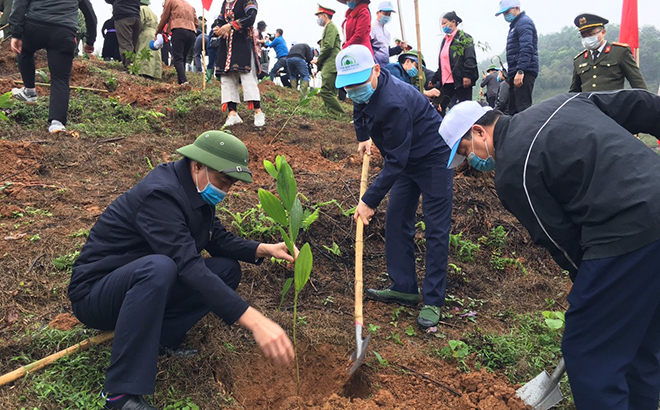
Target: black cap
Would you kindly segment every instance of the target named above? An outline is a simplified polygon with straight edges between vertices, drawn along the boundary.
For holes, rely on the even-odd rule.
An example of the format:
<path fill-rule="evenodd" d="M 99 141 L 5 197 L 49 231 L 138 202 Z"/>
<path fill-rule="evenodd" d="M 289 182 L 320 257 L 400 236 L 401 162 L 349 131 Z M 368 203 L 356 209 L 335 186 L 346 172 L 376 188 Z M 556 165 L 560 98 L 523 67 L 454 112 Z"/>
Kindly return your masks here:
<path fill-rule="evenodd" d="M 590 28 L 595 27 L 602 27 L 609 22 L 608 20 L 599 16 L 591 14 L 580 14 L 575 18 L 574 23 L 580 31 Z"/>

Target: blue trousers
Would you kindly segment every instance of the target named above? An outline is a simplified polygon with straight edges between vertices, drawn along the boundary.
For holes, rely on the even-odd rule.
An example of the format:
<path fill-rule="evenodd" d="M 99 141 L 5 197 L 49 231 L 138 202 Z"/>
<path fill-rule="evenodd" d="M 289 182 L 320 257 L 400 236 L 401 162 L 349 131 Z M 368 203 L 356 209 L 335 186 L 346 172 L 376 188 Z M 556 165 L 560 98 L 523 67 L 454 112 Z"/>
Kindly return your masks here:
<path fill-rule="evenodd" d="M 305 60 L 299 57 L 290 57 L 286 60 L 290 80 L 303 81 L 309 82 L 310 78 L 309 72 L 307 64 Z"/>
<path fill-rule="evenodd" d="M 620 256 L 603 259 L 583 261 L 568 299 L 570 306 L 566 315 L 566 325 L 562 346 L 569 378 L 577 410 L 657 410 L 660 393 L 660 269 L 657 261 L 660 250 L 660 240 L 643 248 Z"/>
<path fill-rule="evenodd" d="M 149 255 L 121 267 L 96 282 L 87 296 L 73 304 L 73 310 L 77 318 L 86 325 L 98 329 L 116 331 L 112 348 L 111 363 L 106 372 L 105 391 L 115 394 L 150 395 L 154 394 L 159 345 L 176 349 L 180 345 L 189 329 L 210 311 L 201 301 L 194 291 L 184 286 L 178 279 L 178 270 L 174 261 L 165 255 Z M 236 260 L 219 257 L 205 260 L 207 267 L 235 290 L 241 277 L 241 268 Z"/>
<path fill-rule="evenodd" d="M 280 68 L 285 68 L 280 78 L 284 87 L 291 87 L 287 70 L 287 56 L 278 58 L 276 62 L 272 68 L 269 74 L 271 81 L 274 81 L 277 73 Z"/>
<path fill-rule="evenodd" d="M 392 281 L 391 290 L 408 293 L 418 293 L 414 240 L 416 216 L 420 195 L 422 196 L 422 210 L 424 215 L 426 246 L 426 272 L 422 289 L 424 305 L 444 306 L 445 300 L 449 234 L 451 219 L 453 188 L 453 170 L 446 169 L 447 155 L 439 155 L 425 159 L 416 165 L 408 165 L 391 188 L 386 217 L 386 229 L 385 234 L 387 271 Z"/>

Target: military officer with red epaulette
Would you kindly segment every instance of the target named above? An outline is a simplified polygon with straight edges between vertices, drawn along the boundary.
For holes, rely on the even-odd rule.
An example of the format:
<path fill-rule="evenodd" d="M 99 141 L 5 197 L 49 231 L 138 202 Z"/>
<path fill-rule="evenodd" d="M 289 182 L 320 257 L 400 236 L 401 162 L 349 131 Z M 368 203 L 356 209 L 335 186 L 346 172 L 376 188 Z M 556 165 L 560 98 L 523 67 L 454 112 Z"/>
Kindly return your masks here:
<path fill-rule="evenodd" d="M 624 89 L 624 78 L 628 80 L 632 88 L 648 89 L 639 68 L 633 57 L 630 47 L 626 44 L 605 41 L 607 19 L 591 14 L 581 14 L 575 18 L 574 23 L 579 30 L 585 50 L 575 57 L 572 82 L 569 92 L 604 91 Z"/>

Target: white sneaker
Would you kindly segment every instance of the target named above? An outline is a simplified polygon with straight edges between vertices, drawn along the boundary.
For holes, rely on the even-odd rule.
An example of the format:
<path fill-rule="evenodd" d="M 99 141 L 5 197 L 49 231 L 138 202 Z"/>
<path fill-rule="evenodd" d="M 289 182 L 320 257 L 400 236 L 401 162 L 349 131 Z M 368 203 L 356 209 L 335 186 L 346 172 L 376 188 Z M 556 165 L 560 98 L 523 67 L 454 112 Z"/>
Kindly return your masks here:
<path fill-rule="evenodd" d="M 36 105 L 37 103 L 37 96 L 35 92 L 34 95 L 28 94 L 27 89 L 24 87 L 20 88 L 14 88 L 12 89 L 12 93 L 13 97 L 24 102 L 29 105 Z"/>
<path fill-rule="evenodd" d="M 66 131 L 65 127 L 60 121 L 56 120 L 52 120 L 50 125 L 49 128 L 49 132 L 52 133 L 62 132 Z"/>
<path fill-rule="evenodd" d="M 228 116 L 224 125 L 225 127 L 234 125 L 242 123 L 243 121 L 238 114 L 234 114 L 236 115 L 228 115 Z"/>
<path fill-rule="evenodd" d="M 258 112 L 260 113 L 255 113 L 254 120 L 254 125 L 257 127 L 261 127 L 265 125 L 265 114 L 262 112 Z"/>

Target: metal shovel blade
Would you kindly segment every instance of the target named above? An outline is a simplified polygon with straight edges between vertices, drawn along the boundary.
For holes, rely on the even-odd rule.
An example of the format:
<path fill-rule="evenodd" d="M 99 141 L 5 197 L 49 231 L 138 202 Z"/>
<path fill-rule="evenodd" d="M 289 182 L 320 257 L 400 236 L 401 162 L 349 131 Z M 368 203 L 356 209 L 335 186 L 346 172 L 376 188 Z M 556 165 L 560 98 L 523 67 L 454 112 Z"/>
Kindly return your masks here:
<path fill-rule="evenodd" d="M 524 386 L 517 390 L 516 394 L 523 400 L 525 404 L 532 406 L 532 410 L 549 410 L 563 400 L 563 396 L 559 389 L 559 380 L 565 371 L 564 359 L 563 358 L 551 376 L 547 371 L 542 372 Z"/>
<path fill-rule="evenodd" d="M 349 377 L 353 376 L 353 375 L 362 363 L 366 356 L 371 334 L 364 339 L 362 339 L 362 325 L 356 325 L 356 342 L 357 348 L 351 357 L 351 360 L 354 362 L 349 371 Z"/>

